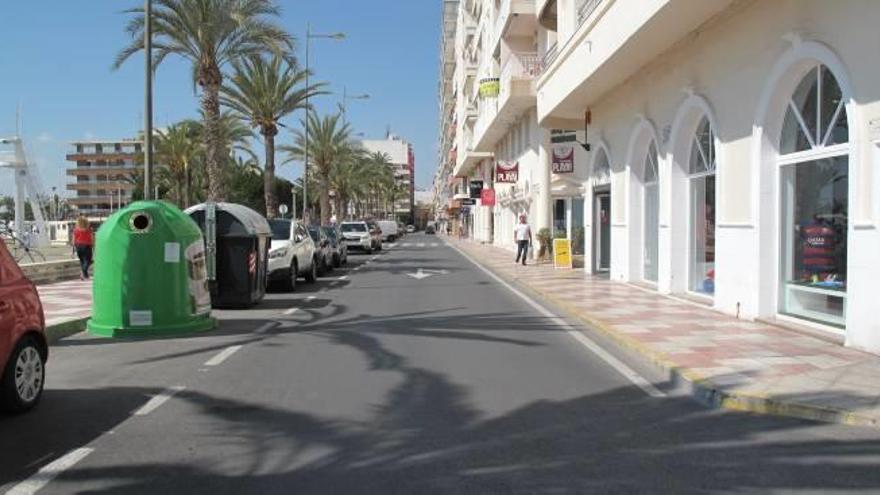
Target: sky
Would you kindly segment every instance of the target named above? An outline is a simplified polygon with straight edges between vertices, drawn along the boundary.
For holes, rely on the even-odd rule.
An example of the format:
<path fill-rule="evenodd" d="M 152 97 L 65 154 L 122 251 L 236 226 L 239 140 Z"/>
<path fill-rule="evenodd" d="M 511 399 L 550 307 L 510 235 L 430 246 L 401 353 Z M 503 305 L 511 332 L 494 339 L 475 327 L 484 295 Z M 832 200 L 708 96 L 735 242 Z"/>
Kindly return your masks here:
<path fill-rule="evenodd" d="M 143 55 L 137 54 L 116 72 L 110 68 L 115 55 L 129 40 L 123 29 L 128 17 L 121 11 L 144 3 L 138 0 L 0 0 L 0 137 L 15 134 L 16 108 L 21 107 L 22 133 L 31 161 L 37 163 L 47 192 L 54 186 L 61 195 L 70 195 L 66 188 L 65 155 L 71 151 L 70 141 L 81 139 L 119 139 L 133 137 L 142 128 L 143 102 Z M 307 22 L 315 33 L 345 32 L 345 41 L 317 39 L 311 43 L 311 67 L 317 80 L 329 82 L 333 95 L 319 97 L 312 101 L 321 111 L 334 111 L 346 87 L 349 95 L 367 93 L 371 99 L 348 101 L 348 121 L 367 138 L 384 138 L 387 129 L 412 143 L 416 157 L 416 187 L 430 187 L 436 161 L 438 52 L 440 0 L 277 0 L 283 11 L 280 23 L 298 39 L 297 55 L 304 62 L 304 39 Z M 170 58 L 158 70 L 154 84 L 154 119 L 156 128 L 197 115 L 198 99 L 191 84 L 190 65 L 178 58 Z M 0 195 L 13 192 L 11 172 L 0 169 Z M 288 164 L 279 169 L 280 176 L 292 179 L 302 174 L 301 164 Z M 285 120 L 290 127 L 298 125 L 300 114 Z M 278 144 L 289 141 L 288 133 L 281 133 Z"/>

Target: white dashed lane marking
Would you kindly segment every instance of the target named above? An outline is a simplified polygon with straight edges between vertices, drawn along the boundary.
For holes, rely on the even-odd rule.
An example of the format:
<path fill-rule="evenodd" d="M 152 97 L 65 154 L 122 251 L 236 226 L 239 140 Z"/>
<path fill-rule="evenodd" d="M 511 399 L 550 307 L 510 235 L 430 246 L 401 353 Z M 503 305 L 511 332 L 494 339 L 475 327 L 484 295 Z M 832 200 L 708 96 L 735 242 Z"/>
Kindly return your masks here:
<path fill-rule="evenodd" d="M 157 395 L 153 396 L 148 402 L 134 413 L 135 416 L 144 416 L 150 414 L 171 399 L 176 394 L 186 389 L 184 386 L 174 386 L 166 389 Z"/>
<path fill-rule="evenodd" d="M 55 478 L 65 471 L 71 468 L 87 456 L 93 452 L 93 449 L 84 447 L 72 451 L 60 458 L 45 466 L 32 476 L 26 480 L 14 486 L 6 492 L 6 495 L 31 495 L 39 491 Z"/>

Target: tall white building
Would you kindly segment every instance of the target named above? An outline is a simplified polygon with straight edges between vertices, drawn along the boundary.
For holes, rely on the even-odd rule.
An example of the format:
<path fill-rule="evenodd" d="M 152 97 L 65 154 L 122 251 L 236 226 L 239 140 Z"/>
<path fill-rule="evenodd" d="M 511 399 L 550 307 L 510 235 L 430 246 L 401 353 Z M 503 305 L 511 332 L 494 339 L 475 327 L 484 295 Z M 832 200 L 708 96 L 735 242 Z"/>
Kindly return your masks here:
<path fill-rule="evenodd" d="M 456 87 L 457 158 L 451 176 L 486 178 L 492 168 L 485 163 L 520 160 L 520 175 L 514 187 L 487 181 L 499 200 L 494 210 L 475 208 L 474 238 L 507 244 L 506 205 L 518 205 L 533 216 L 533 225 L 551 224 L 582 244 L 588 271 L 694 301 L 742 318 L 758 318 L 796 329 L 817 332 L 858 348 L 880 353 L 880 319 L 871 311 L 876 297 L 870 285 L 880 278 L 880 72 L 875 64 L 880 3 L 870 0 L 831 2 L 820 0 L 597 0 L 477 1 L 461 1 L 456 34 Z M 511 67 L 511 53 L 527 54 L 530 46 L 537 47 L 538 76 L 524 84 Z M 498 78 L 498 98 L 479 98 L 474 89 L 481 79 Z M 575 129 L 577 142 L 589 141 L 589 151 L 576 142 L 551 145 L 551 131 Z M 510 26 L 534 25 L 533 41 L 528 30 L 514 36 Z M 489 210 L 495 219 L 488 232 L 482 219 Z M 528 110 L 525 95 L 531 91 L 534 105 Z"/>
<path fill-rule="evenodd" d="M 415 168 L 415 156 L 412 145 L 400 137 L 390 134 L 384 140 L 366 140 L 360 141 L 361 147 L 370 153 L 383 153 L 388 157 L 393 169 L 395 178 L 403 193 L 395 200 L 394 209 L 395 218 L 411 224 L 414 211 L 414 198 L 415 186 L 414 182 Z"/>

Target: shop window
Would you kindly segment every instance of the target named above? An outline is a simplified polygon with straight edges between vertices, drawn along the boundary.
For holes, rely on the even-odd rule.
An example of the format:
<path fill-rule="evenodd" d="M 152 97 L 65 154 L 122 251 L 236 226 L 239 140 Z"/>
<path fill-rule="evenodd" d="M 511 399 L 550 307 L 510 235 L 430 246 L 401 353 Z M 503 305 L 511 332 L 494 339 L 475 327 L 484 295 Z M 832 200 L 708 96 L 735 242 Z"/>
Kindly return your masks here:
<path fill-rule="evenodd" d="M 659 253 L 659 193 L 658 170 L 658 154 L 655 142 L 651 141 L 648 150 L 643 169 L 642 181 L 644 189 L 644 203 L 643 207 L 644 229 L 644 255 L 643 276 L 645 280 L 654 282 L 658 281 Z"/>
<path fill-rule="evenodd" d="M 570 238 L 572 241 L 572 253 L 576 255 L 583 255 L 585 250 L 585 233 L 584 210 L 585 205 L 583 198 L 573 198 L 571 201 L 572 208 L 571 219 L 571 233 Z"/>
<path fill-rule="evenodd" d="M 781 313 L 843 328 L 845 324 L 847 292 L 847 256 L 849 149 L 845 145 L 849 137 L 845 104 L 839 84 L 827 67 L 817 66 L 806 75 L 797 87 L 789 103 L 780 142 L 781 194 L 781 258 L 780 309 Z M 793 157 L 785 156 L 792 153 L 799 153 Z"/>
<path fill-rule="evenodd" d="M 708 295 L 714 295 L 715 267 L 715 195 L 716 183 L 715 174 L 716 168 L 715 135 L 708 118 L 704 117 L 698 125 L 693 138 L 689 162 L 690 218 L 690 245 L 689 290 Z"/>
<path fill-rule="evenodd" d="M 553 218 L 554 232 L 554 237 L 559 237 L 563 238 L 567 237 L 566 199 L 556 199 L 554 202 Z"/>

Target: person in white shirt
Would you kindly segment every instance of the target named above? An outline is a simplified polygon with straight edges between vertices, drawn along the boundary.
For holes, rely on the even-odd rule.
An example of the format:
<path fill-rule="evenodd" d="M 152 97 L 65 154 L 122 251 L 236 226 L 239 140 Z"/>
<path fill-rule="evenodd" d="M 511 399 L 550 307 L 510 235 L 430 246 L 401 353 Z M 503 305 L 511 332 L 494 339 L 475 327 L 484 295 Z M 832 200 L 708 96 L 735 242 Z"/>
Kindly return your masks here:
<path fill-rule="evenodd" d="M 531 244 L 532 239 L 530 227 L 526 221 L 526 216 L 522 214 L 519 218 L 519 223 L 515 228 L 514 236 L 517 244 L 517 254 L 515 263 L 522 262 L 522 265 L 526 265 L 526 261 L 528 249 Z"/>

